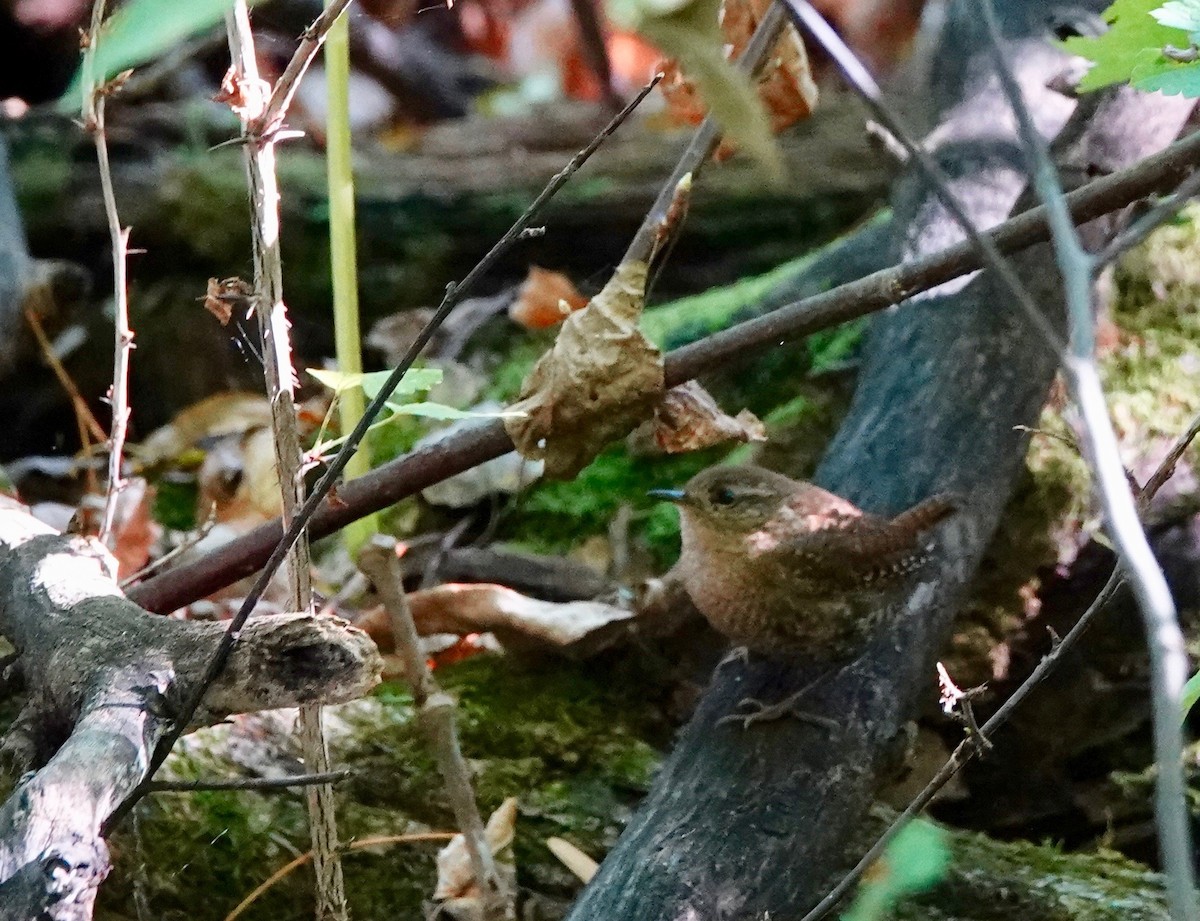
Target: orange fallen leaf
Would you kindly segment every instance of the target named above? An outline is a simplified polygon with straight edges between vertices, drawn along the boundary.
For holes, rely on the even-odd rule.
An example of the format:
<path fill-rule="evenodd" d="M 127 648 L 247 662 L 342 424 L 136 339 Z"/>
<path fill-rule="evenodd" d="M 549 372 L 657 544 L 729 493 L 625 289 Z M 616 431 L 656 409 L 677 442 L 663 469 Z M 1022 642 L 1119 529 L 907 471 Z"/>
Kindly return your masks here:
<path fill-rule="evenodd" d="M 569 278 L 564 274 L 536 266 L 530 266 L 528 273 L 518 292 L 516 299 L 509 308 L 508 315 L 512 321 L 528 329 L 543 329 L 557 325 L 573 312 L 586 306 L 588 299 L 580 294 Z"/>
<path fill-rule="evenodd" d="M 811 115 L 817 103 L 818 93 L 802 39 L 791 24 L 787 24 L 757 76 L 758 92 L 770 119 L 772 131 L 776 134 Z M 694 125 L 703 120 L 708 112 L 694 81 L 681 71 L 676 61 L 669 59 L 658 65 L 665 75 L 660 87 L 668 106 L 668 111 L 679 123 Z M 734 60 L 744 49 L 773 0 L 724 0 L 721 11 L 721 27 L 728 46 L 727 56 Z M 714 155 L 715 160 L 721 161 L 730 157 L 736 148 L 732 142 L 723 140 Z"/>

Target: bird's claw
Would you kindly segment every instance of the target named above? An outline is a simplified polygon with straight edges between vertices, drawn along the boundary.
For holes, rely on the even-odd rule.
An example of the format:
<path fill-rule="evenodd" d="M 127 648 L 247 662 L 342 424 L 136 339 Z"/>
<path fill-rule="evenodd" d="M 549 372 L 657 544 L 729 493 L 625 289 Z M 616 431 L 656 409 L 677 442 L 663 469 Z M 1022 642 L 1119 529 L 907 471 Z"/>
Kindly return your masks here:
<path fill-rule="evenodd" d="M 717 725 L 740 722 L 744 731 L 755 723 L 771 721 L 786 717 L 791 717 L 833 733 L 839 727 L 835 720 L 799 709 L 797 705 L 809 688 L 806 688 L 796 694 L 791 695 L 773 704 L 766 704 L 754 698 L 745 698 L 738 703 L 737 707 L 750 712 L 729 714 L 717 720 Z"/>

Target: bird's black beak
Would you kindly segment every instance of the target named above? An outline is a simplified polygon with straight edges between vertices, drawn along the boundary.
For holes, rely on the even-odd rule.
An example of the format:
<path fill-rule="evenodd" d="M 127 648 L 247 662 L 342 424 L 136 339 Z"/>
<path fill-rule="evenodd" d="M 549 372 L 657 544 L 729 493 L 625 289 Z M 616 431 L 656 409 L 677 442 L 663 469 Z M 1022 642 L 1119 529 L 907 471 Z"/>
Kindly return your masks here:
<path fill-rule="evenodd" d="M 680 489 L 652 489 L 647 492 L 648 496 L 658 499 L 671 502 L 678 504 L 686 501 L 686 495 L 684 491 Z"/>

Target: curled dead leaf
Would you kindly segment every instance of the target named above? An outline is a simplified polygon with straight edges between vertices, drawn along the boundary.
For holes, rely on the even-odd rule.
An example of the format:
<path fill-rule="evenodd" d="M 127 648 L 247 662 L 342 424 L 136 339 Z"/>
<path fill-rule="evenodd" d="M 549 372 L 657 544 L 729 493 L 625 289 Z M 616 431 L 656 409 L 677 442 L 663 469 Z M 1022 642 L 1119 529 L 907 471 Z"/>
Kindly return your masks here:
<path fill-rule="evenodd" d="M 545 461 L 545 476 L 567 480 L 589 463 L 608 443 L 625 435 L 651 414 L 664 388 L 662 353 L 646 339 L 637 326 L 644 304 L 648 267 L 643 261 L 619 265 L 611 279 L 585 308 L 573 314 L 564 322 L 553 348 L 540 359 L 523 384 L 520 400 L 512 408 L 525 414 L 505 420 L 506 428 L 519 452 L 525 457 Z"/>
<path fill-rule="evenodd" d="M 464 837 L 460 832 L 437 855 L 437 881 L 433 897 L 442 913 L 462 921 L 473 921 L 484 917 L 481 893 L 476 883 Z M 515 824 L 517 816 L 517 798 L 511 797 L 503 802 L 487 820 L 484 836 L 495 862 L 497 873 L 509 899 L 515 899 L 516 872 L 511 847 L 515 834 Z"/>
<path fill-rule="evenodd" d="M 551 602 L 529 597 L 504 586 L 486 583 L 467 584 L 449 583 L 409 594 L 409 603 L 420 635 L 445 633 L 466 634 L 491 632 L 507 647 L 526 651 L 551 650 L 575 658 L 582 658 L 610 647 L 628 634 L 634 615 L 629 610 L 598 601 Z"/>
<path fill-rule="evenodd" d="M 536 266 L 530 266 L 527 276 L 518 291 L 516 299 L 509 307 L 508 314 L 511 320 L 527 329 L 542 329 L 557 325 L 573 312 L 581 309 L 589 302 L 577 289 L 566 275 Z"/>
<path fill-rule="evenodd" d="M 693 380 L 668 390 L 656 409 L 653 422 L 655 441 L 659 448 L 667 453 L 680 453 L 697 450 L 732 440 L 743 442 L 761 442 L 767 439 L 764 423 L 748 410 L 743 410 L 734 418 L 723 411 L 712 396 L 697 381 Z"/>
<path fill-rule="evenodd" d="M 215 102 L 228 104 L 233 112 L 243 120 L 248 122 L 260 117 L 264 113 L 271 94 L 271 86 L 263 79 L 244 79 L 232 65 L 226 72 L 222 80 L 219 92 L 212 97 Z"/>
<path fill-rule="evenodd" d="M 232 312 L 234 308 L 244 309 L 247 315 L 252 311 L 254 302 L 253 295 L 253 288 L 249 283 L 238 277 L 230 277 L 223 279 L 209 278 L 205 295 L 202 299 L 205 309 L 218 319 L 222 326 L 226 326 L 232 318 Z"/>

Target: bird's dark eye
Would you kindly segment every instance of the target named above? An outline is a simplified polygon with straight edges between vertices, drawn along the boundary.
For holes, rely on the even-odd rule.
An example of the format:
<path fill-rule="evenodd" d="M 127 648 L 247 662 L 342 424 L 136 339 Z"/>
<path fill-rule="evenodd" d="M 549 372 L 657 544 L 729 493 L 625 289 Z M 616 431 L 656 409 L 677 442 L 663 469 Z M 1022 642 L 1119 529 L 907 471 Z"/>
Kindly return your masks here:
<path fill-rule="evenodd" d="M 734 503 L 737 498 L 733 489 L 729 487 L 719 487 L 712 492 L 712 500 L 715 504 L 722 505 L 729 505 Z"/>

